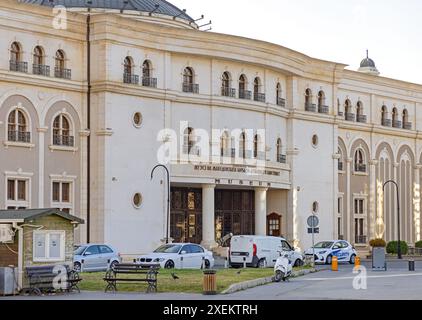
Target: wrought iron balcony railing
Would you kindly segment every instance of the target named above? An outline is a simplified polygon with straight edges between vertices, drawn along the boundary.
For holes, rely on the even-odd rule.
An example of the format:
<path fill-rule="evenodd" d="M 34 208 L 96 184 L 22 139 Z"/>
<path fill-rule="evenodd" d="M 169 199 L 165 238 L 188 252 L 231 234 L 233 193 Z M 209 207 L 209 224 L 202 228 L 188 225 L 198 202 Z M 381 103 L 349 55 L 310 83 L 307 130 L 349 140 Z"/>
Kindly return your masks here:
<path fill-rule="evenodd" d="M 392 120 L 390 119 L 383 119 L 381 123 L 382 125 L 383 126 L 388 127 L 392 127 Z"/>
<path fill-rule="evenodd" d="M 251 95 L 252 95 L 251 91 L 245 90 L 239 90 L 239 99 L 242 99 L 251 100 Z"/>
<path fill-rule="evenodd" d="M 311 112 L 315 112 L 317 111 L 317 107 L 316 104 L 309 103 L 305 103 L 305 111 Z"/>
<path fill-rule="evenodd" d="M 123 82 L 127 84 L 139 84 L 139 76 L 131 73 L 124 73 L 123 76 Z"/>
<path fill-rule="evenodd" d="M 283 107 L 287 106 L 286 105 L 286 100 L 283 98 L 278 98 L 277 101 L 277 105 Z"/>
<path fill-rule="evenodd" d="M 143 77 L 142 80 L 142 86 L 146 87 L 157 88 L 157 78 L 145 77 Z"/>
<path fill-rule="evenodd" d="M 50 75 L 50 66 L 44 65 L 33 64 L 33 74 L 38 75 L 46 76 L 49 77 Z"/>
<path fill-rule="evenodd" d="M 392 122 L 392 126 L 395 128 L 402 128 L 402 122 L 399 120 L 393 120 Z"/>
<path fill-rule="evenodd" d="M 280 163 L 286 164 L 287 160 L 286 155 L 280 154 L 278 154 L 277 157 L 277 162 Z"/>
<path fill-rule="evenodd" d="M 325 105 L 319 105 L 318 108 L 318 112 L 322 114 L 328 114 L 329 112 L 329 107 Z"/>
<path fill-rule="evenodd" d="M 404 129 L 408 130 L 412 130 L 412 123 L 410 122 L 405 122 L 403 126 Z"/>
<path fill-rule="evenodd" d="M 197 84 L 187 83 L 183 83 L 183 92 L 187 93 L 191 93 L 198 94 L 199 92 L 199 85 Z"/>
<path fill-rule="evenodd" d="M 263 93 L 254 93 L 254 101 L 261 102 L 265 103 L 266 101 L 266 95 Z"/>
<path fill-rule="evenodd" d="M 367 173 L 365 172 L 367 172 L 367 168 L 366 164 L 355 164 L 355 172 Z"/>
<path fill-rule="evenodd" d="M 355 244 L 366 244 L 367 242 L 367 236 L 361 235 L 355 235 Z"/>
<path fill-rule="evenodd" d="M 68 136 L 58 135 L 54 135 L 53 138 L 53 145 L 60 146 L 74 147 L 74 136 Z"/>
<path fill-rule="evenodd" d="M 30 143 L 31 139 L 31 134 L 30 132 L 14 131 L 8 131 L 8 141 L 15 142 L 17 142 Z"/>
<path fill-rule="evenodd" d="M 222 87 L 221 90 L 221 95 L 227 97 L 235 98 L 236 96 L 236 89 L 227 87 Z"/>
<path fill-rule="evenodd" d="M 10 71 L 20 72 L 27 73 L 28 71 L 28 66 L 27 62 L 19 61 L 10 60 L 9 67 Z"/>
<path fill-rule="evenodd" d="M 354 122 L 356 119 L 356 115 L 353 113 L 346 113 L 345 119 L 346 121 L 350 121 Z"/>
<path fill-rule="evenodd" d="M 71 69 L 57 68 L 56 66 L 55 71 L 55 77 L 58 78 L 70 80 L 71 78 Z"/>
<path fill-rule="evenodd" d="M 367 123 L 367 116 L 365 115 L 357 115 L 357 122 L 362 123 Z"/>

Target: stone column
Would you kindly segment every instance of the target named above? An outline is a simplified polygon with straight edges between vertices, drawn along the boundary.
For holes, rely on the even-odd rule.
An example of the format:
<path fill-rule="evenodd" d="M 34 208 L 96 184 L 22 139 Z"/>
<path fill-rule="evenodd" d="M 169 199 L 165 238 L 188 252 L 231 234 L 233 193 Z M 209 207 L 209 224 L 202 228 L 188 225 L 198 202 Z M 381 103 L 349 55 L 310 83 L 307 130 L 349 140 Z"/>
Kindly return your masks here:
<path fill-rule="evenodd" d="M 352 197 L 351 196 L 351 164 L 353 159 L 351 158 L 347 158 L 346 161 L 346 199 L 347 203 L 346 208 L 346 239 L 351 242 L 353 243 L 355 239 L 351 239 L 351 201 L 350 201 Z"/>
<path fill-rule="evenodd" d="M 266 206 L 267 198 L 267 194 L 268 188 L 256 188 L 255 191 L 255 235 L 264 236 L 267 234 L 266 226 L 267 220 L 267 204 Z"/>
<path fill-rule="evenodd" d="M 203 215 L 202 222 L 202 245 L 207 248 L 210 249 L 217 247 L 217 243 L 215 241 L 215 199 L 214 201 L 215 195 L 215 184 L 207 184 L 202 186 L 202 217 Z"/>
<path fill-rule="evenodd" d="M 39 176 L 38 201 L 38 207 L 41 208 L 47 207 L 50 205 L 45 203 L 44 202 L 44 195 L 45 191 L 49 186 L 45 184 L 44 178 L 45 158 L 45 134 L 47 133 L 48 129 L 47 127 L 39 127 L 41 128 L 37 128 L 39 140 L 39 165 L 38 172 Z"/>
<path fill-rule="evenodd" d="M 369 174 L 370 178 L 369 201 L 369 219 L 368 223 L 369 231 L 369 239 L 374 239 L 375 237 L 375 230 L 377 213 L 376 212 L 377 191 L 376 176 L 376 166 L 378 165 L 378 161 L 376 160 L 371 160 L 369 163 L 370 167 Z M 384 220 L 385 222 L 385 217 Z"/>
<path fill-rule="evenodd" d="M 393 199 L 393 206 L 392 210 L 393 214 L 392 216 L 393 218 L 392 222 L 394 226 L 394 239 L 396 240 L 398 239 L 398 235 L 397 214 L 398 214 L 397 209 L 397 203 L 398 199 L 396 197 L 396 187 L 394 187 Z M 394 161 L 393 166 L 393 181 L 398 182 L 398 177 L 400 176 L 399 171 L 399 163 Z M 405 222 L 402 217 L 403 208 L 401 208 L 401 219 L 400 224 L 401 242 L 404 238 L 404 236 L 403 227 Z M 401 197 L 401 190 L 399 190 L 399 197 Z"/>
<path fill-rule="evenodd" d="M 421 240 L 421 227 L 420 229 L 421 223 L 420 224 L 421 213 L 420 209 L 421 205 L 421 201 L 420 180 L 420 171 L 422 167 L 422 165 L 416 165 L 414 169 L 414 173 L 413 202 L 414 222 L 415 238 L 415 242 L 417 242 Z"/>

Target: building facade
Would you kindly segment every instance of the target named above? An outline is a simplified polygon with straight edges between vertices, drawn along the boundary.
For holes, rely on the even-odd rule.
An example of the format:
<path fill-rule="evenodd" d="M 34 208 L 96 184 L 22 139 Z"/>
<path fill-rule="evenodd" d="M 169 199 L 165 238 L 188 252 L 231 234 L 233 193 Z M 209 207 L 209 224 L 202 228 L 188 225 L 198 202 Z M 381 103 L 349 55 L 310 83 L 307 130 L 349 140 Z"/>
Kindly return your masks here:
<path fill-rule="evenodd" d="M 346 70 L 346 65 L 316 59 L 275 44 L 222 34 L 200 31 L 192 17 L 164 1 L 128 1 L 121 9 L 112 1 L 93 1 L 89 6 L 83 1 L 26 1 L 4 0 L 0 6 L 0 43 L 4 53 L 0 59 L 0 150 L 1 158 L 0 205 L 4 208 L 60 208 L 84 219 L 86 224 L 77 228 L 76 241 L 108 242 L 125 255 L 143 254 L 164 242 L 168 233 L 174 241 L 189 241 L 213 247 L 228 233 L 284 236 L 302 250 L 311 245 L 306 220 L 313 213 L 321 220 L 317 240 L 339 238 L 347 240 L 365 250 L 370 239 L 377 237 L 393 240 L 397 238 L 397 219 L 395 189 L 390 183 L 382 193 L 383 183 L 391 179 L 398 183 L 401 206 L 401 236 L 411 244 L 420 240 L 420 194 L 422 142 L 422 86 L 379 76 L 374 62 L 368 57 L 363 60 L 359 71 Z M 170 173 L 170 220 L 167 216 L 168 189 L 165 171 L 156 171 L 151 180 L 151 170 L 159 163 L 165 164 Z M 52 5 L 68 6 L 65 27 L 56 20 L 65 11 Z"/>

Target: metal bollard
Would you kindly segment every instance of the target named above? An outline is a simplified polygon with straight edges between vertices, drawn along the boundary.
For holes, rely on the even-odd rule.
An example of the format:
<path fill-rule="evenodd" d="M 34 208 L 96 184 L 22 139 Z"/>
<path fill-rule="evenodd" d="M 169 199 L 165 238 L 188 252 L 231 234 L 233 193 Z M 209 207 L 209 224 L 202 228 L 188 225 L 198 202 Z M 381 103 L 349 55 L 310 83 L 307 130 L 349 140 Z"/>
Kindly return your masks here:
<path fill-rule="evenodd" d="M 415 262 L 416 261 L 412 260 L 407 261 L 409 262 L 409 271 L 413 271 L 411 272 L 415 271 Z"/>
<path fill-rule="evenodd" d="M 338 258 L 335 256 L 333 256 L 332 259 L 332 271 L 337 272 L 338 270 Z"/>
<path fill-rule="evenodd" d="M 355 257 L 355 268 L 357 268 L 361 266 L 361 261 L 360 257 Z"/>
<path fill-rule="evenodd" d="M 243 260 L 243 268 L 246 269 L 246 257 L 244 257 Z"/>
<path fill-rule="evenodd" d="M 203 286 L 203 294 L 206 295 L 216 295 L 217 293 L 216 274 L 217 272 L 214 270 L 207 270 L 202 273 L 204 273 Z"/>

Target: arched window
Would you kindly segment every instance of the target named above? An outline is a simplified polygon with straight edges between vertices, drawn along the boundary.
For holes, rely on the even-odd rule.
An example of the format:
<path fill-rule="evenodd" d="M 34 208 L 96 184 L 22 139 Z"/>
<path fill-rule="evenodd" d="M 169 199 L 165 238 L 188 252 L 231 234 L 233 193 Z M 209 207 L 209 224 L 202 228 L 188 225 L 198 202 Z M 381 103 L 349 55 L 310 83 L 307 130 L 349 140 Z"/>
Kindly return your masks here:
<path fill-rule="evenodd" d="M 139 76 L 134 74 L 133 73 L 134 69 L 134 65 L 133 60 L 131 57 L 127 56 L 124 60 L 124 65 L 123 63 L 124 71 L 123 75 L 124 83 L 131 84 L 138 84 L 139 82 Z"/>
<path fill-rule="evenodd" d="M 71 77 L 71 71 L 70 69 L 66 69 L 66 56 L 64 51 L 60 49 L 56 51 L 55 60 L 55 77 L 59 78 L 70 79 Z"/>
<path fill-rule="evenodd" d="M 404 109 L 403 111 L 402 120 L 403 124 L 403 128 L 406 129 L 410 130 L 412 127 L 412 125 L 410 121 L 409 123 L 409 118 L 407 109 Z"/>
<path fill-rule="evenodd" d="M 183 92 L 193 93 L 197 93 L 199 92 L 199 88 L 198 85 L 194 84 L 194 71 L 191 67 L 187 67 L 184 69 L 183 76 Z"/>
<path fill-rule="evenodd" d="M 245 132 L 242 132 L 240 136 L 239 143 L 239 157 L 245 159 L 246 157 L 246 136 Z"/>
<path fill-rule="evenodd" d="M 305 110 L 308 111 L 315 112 L 317 107 L 312 104 L 312 93 L 311 89 L 307 88 L 305 91 Z"/>
<path fill-rule="evenodd" d="M 350 100 L 348 98 L 345 102 L 345 111 L 346 115 L 352 113 L 352 105 Z"/>
<path fill-rule="evenodd" d="M 195 143 L 194 130 L 193 128 L 189 127 L 185 129 L 184 134 L 184 153 L 187 154 L 191 154 L 193 148 Z"/>
<path fill-rule="evenodd" d="M 388 114 L 387 107 L 384 105 L 383 104 L 381 111 L 381 124 L 384 126 L 389 126 L 389 123 L 387 118 Z"/>
<path fill-rule="evenodd" d="M 38 46 L 37 45 L 34 49 L 33 56 L 33 64 L 36 65 L 43 65 L 44 63 L 44 55 L 42 47 Z"/>
<path fill-rule="evenodd" d="M 242 74 L 239 78 L 239 98 L 242 99 L 250 99 L 250 94 L 248 90 L 247 92 L 247 80 L 246 76 Z"/>
<path fill-rule="evenodd" d="M 326 106 L 326 97 L 324 91 L 320 90 L 318 94 L 318 112 L 320 113 L 327 114 L 329 113 L 328 106 Z"/>
<path fill-rule="evenodd" d="M 152 64 L 149 60 L 145 60 L 142 65 L 142 84 L 143 86 L 156 88 L 157 86 L 157 79 L 152 77 Z"/>
<path fill-rule="evenodd" d="M 56 117 L 53 122 L 53 145 L 74 147 L 74 138 L 71 134 L 71 127 L 69 118 L 65 115 L 61 114 L 57 116 Z"/>
<path fill-rule="evenodd" d="M 366 117 L 363 113 L 363 105 L 361 101 L 360 100 L 357 104 L 356 111 L 357 117 L 357 121 L 361 123 L 365 123 L 367 122 L 367 118 Z"/>
<path fill-rule="evenodd" d="M 221 156 L 223 157 L 227 157 L 231 156 L 230 143 L 230 139 L 229 135 L 227 131 L 226 131 L 222 134 L 221 139 L 220 145 L 221 151 Z"/>
<path fill-rule="evenodd" d="M 277 158 L 277 162 L 282 163 L 286 163 L 286 159 L 285 155 L 282 154 L 282 142 L 281 138 L 278 138 L 277 141 L 277 147 L 276 145 L 277 151 L 277 155 L 276 153 Z"/>
<path fill-rule="evenodd" d="M 338 153 L 339 157 L 338 162 L 338 171 L 342 171 L 344 170 L 343 157 L 342 151 L 341 148 L 338 148 Z"/>
<path fill-rule="evenodd" d="M 45 57 L 43 48 L 41 46 L 37 46 L 34 48 L 33 57 L 33 74 L 49 76 L 50 74 L 50 67 L 45 65 Z"/>
<path fill-rule="evenodd" d="M 356 150 L 354 159 L 355 171 L 356 172 L 366 172 L 366 164 L 365 162 L 364 151 L 360 148 Z"/>
<path fill-rule="evenodd" d="M 280 106 L 285 107 L 285 99 L 283 99 L 282 94 L 282 87 L 280 83 L 277 83 L 276 90 L 276 102 L 278 106 Z"/>
<path fill-rule="evenodd" d="M 124 61 L 124 73 L 128 75 L 131 75 L 133 70 L 133 66 L 132 59 L 131 57 L 126 57 Z"/>
<path fill-rule="evenodd" d="M 25 114 L 22 110 L 18 109 L 13 109 L 15 110 L 11 111 L 8 117 L 8 141 L 19 142 L 30 143 L 30 133 L 28 129 L 28 123 L 27 118 Z"/>
<path fill-rule="evenodd" d="M 231 87 L 231 78 L 229 73 L 228 72 L 224 72 L 222 76 L 222 96 L 234 96 L 230 93 L 232 92 Z"/>
<path fill-rule="evenodd" d="M 11 46 L 10 53 L 10 60 L 14 62 L 20 62 L 22 57 L 22 50 L 21 45 L 17 42 L 13 42 Z"/>
<path fill-rule="evenodd" d="M 401 128 L 402 126 L 401 121 L 399 119 L 399 114 L 397 108 L 394 107 L 392 111 L 392 123 L 394 128 Z"/>
<path fill-rule="evenodd" d="M 265 102 L 265 95 L 262 93 L 261 92 L 262 85 L 261 80 L 259 77 L 256 77 L 254 80 L 254 100 L 257 101 L 261 102 Z"/>

